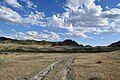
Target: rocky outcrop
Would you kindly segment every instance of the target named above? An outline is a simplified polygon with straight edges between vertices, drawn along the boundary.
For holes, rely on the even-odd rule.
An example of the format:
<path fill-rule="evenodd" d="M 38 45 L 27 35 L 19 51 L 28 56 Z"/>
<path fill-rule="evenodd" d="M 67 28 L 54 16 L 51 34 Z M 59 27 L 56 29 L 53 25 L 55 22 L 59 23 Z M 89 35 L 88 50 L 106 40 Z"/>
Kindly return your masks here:
<path fill-rule="evenodd" d="M 42 52 L 47 53 L 77 53 L 81 52 L 85 53 L 100 52 L 108 52 L 118 50 L 120 50 L 120 41 L 110 44 L 112 45 L 106 46 L 99 46 L 93 47 L 89 45 L 83 46 L 82 44 L 78 44 L 76 41 L 69 39 L 67 39 L 61 42 L 53 42 L 42 40 L 44 41 L 29 40 L 18 40 L 4 37 L 0 37 L 0 44 L 10 44 L 12 45 L 13 43 L 13 47 L 10 47 L 6 46 L 0 49 L 0 52 L 39 52 L 44 53 Z M 34 47 L 34 46 L 35 45 L 39 46 L 43 46 L 41 47 Z M 17 48 L 14 44 L 14 43 L 17 44 Z M 20 45 L 19 47 L 19 43 L 21 45 L 22 43 L 22 48 Z M 30 47 L 29 46 L 29 45 L 33 45 L 33 46 Z M 28 47 L 25 47 L 26 46 Z"/>
<path fill-rule="evenodd" d="M 52 46 L 74 46 L 85 47 L 81 44 L 78 44 L 76 41 L 69 39 L 67 39 L 62 42 L 54 42 Z"/>
<path fill-rule="evenodd" d="M 120 41 L 116 42 L 115 42 L 107 46 L 107 47 L 111 48 L 111 51 L 120 50 Z"/>
<path fill-rule="evenodd" d="M 107 46 L 110 47 L 120 47 L 120 41 L 113 43 Z"/>

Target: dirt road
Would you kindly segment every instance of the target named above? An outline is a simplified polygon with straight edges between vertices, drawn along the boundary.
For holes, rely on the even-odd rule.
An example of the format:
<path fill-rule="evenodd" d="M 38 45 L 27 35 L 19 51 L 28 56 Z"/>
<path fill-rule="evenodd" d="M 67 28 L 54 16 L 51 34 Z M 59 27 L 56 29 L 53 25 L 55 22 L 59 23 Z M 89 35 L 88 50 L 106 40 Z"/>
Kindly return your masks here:
<path fill-rule="evenodd" d="M 69 74 L 68 74 L 70 70 L 71 69 L 69 69 L 74 59 L 75 58 L 72 58 L 70 59 L 66 62 L 58 75 L 55 80 L 68 80 Z"/>
<path fill-rule="evenodd" d="M 59 72 L 57 72 L 59 73 L 54 76 L 54 80 L 68 80 L 68 75 L 70 74 L 68 74 L 70 66 L 72 63 L 74 59 L 75 58 L 69 58 L 67 59 L 62 59 L 53 63 L 41 71 L 29 80 L 47 80 L 43 78 L 47 77 L 46 76 L 50 74 L 50 72 L 54 70 L 56 68 L 54 67 L 59 67 L 57 65 L 63 64 L 61 65 L 63 65 Z"/>
<path fill-rule="evenodd" d="M 32 78 L 29 80 L 41 80 L 52 70 L 53 70 L 56 65 L 62 61 L 63 60 L 58 60 L 60 61 L 57 61 L 53 63 L 46 68 L 41 71 Z"/>

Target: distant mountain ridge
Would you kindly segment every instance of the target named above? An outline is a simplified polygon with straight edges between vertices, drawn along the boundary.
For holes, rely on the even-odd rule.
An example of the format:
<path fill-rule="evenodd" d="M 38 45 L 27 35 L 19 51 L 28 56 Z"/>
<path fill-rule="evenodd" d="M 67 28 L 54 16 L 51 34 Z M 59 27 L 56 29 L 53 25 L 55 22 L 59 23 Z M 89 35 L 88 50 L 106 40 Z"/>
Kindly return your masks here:
<path fill-rule="evenodd" d="M 28 44 L 35 44 L 44 45 L 48 45 L 48 44 L 52 46 L 83 46 L 82 44 L 80 45 L 75 41 L 73 40 L 67 39 L 62 42 L 52 42 L 43 40 L 43 41 L 29 40 L 20 40 L 8 38 L 4 37 L 0 37 L 0 43 L 12 43 L 23 44 L 27 45 Z"/>
<path fill-rule="evenodd" d="M 5 37 L 0 37 L 0 43 L 12 43 L 25 44 L 40 44 L 44 45 L 47 44 L 51 44 L 53 46 L 78 46 L 85 47 L 81 44 L 79 44 L 75 41 L 70 39 L 67 39 L 61 42 L 53 42 L 42 40 L 43 41 L 29 40 L 21 40 L 13 39 Z M 111 44 L 106 47 L 120 47 L 120 41 L 112 43 Z M 86 45 L 86 46 L 90 46 L 91 45 Z M 91 46 L 91 47 L 92 47 L 93 46 Z"/>
<path fill-rule="evenodd" d="M 44 53 L 42 52 L 49 53 L 57 53 L 55 52 L 62 53 L 85 53 L 100 52 L 108 52 L 118 50 L 120 50 L 120 41 L 110 44 L 112 45 L 104 46 L 95 46 L 95 47 L 88 45 L 83 46 L 82 44 L 78 44 L 76 41 L 69 39 L 67 39 L 61 42 L 53 42 L 42 40 L 44 41 L 28 40 L 20 40 L 3 37 L 0 37 L 0 52 L 40 52 Z"/>
<path fill-rule="evenodd" d="M 8 38 L 4 37 L 0 37 L 0 43 L 12 43 L 23 44 L 27 45 L 25 44 L 31 44 L 31 43 L 35 44 L 39 44 L 39 41 L 31 40 L 20 40 Z"/>
<path fill-rule="evenodd" d="M 53 45 L 51 46 L 79 46 L 83 47 L 83 45 L 82 44 L 78 44 L 76 41 L 69 39 L 67 39 L 61 42 L 53 42 Z"/>
<path fill-rule="evenodd" d="M 13 40 L 11 38 L 1 37 L 0 36 L 0 41 L 5 40 Z"/>
<path fill-rule="evenodd" d="M 120 41 L 116 42 L 115 42 L 107 46 L 110 47 L 120 47 Z"/>

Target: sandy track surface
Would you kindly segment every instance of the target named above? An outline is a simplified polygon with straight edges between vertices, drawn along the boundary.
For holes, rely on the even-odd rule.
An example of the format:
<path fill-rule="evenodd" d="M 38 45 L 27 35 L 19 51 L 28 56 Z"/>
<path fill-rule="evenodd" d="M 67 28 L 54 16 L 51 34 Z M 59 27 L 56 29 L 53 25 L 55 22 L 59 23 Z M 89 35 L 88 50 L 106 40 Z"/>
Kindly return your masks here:
<path fill-rule="evenodd" d="M 57 61 L 53 63 L 41 71 L 33 77 L 29 80 L 41 80 L 52 70 L 53 70 L 56 65 L 62 61 L 63 60 L 58 60 L 60 61 Z"/>
<path fill-rule="evenodd" d="M 43 80 L 49 73 L 50 75 L 50 71 L 54 70 L 55 66 L 56 68 L 58 64 L 59 65 L 63 63 L 64 62 L 63 66 L 60 70 L 57 75 L 54 76 L 54 80 L 68 80 L 68 78 L 69 74 L 68 74 L 70 69 L 69 69 L 71 65 L 73 62 L 74 58 L 69 58 L 67 59 L 62 59 L 53 63 L 41 71 L 30 79 L 31 80 Z"/>
<path fill-rule="evenodd" d="M 68 72 L 71 70 L 69 69 L 74 59 L 75 58 L 72 58 L 68 60 L 67 61 L 63 67 L 58 75 L 55 79 L 56 80 L 68 80 L 68 76 L 69 76 Z"/>

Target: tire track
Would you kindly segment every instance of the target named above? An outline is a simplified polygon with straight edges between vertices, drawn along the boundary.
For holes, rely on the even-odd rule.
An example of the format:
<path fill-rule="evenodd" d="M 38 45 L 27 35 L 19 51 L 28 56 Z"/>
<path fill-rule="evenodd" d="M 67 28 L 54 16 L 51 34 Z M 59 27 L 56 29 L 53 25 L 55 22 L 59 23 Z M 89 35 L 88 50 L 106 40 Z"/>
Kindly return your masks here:
<path fill-rule="evenodd" d="M 57 77 L 55 77 L 55 80 L 68 80 L 68 77 L 71 75 L 68 74 L 70 70 L 70 67 L 73 62 L 74 58 L 69 59 L 67 62 L 66 62 L 64 66 L 61 70 Z"/>
<path fill-rule="evenodd" d="M 42 80 L 50 71 L 54 69 L 54 67 L 62 61 L 63 60 L 59 60 L 59 61 L 53 63 L 41 71 L 33 77 L 29 80 Z"/>

